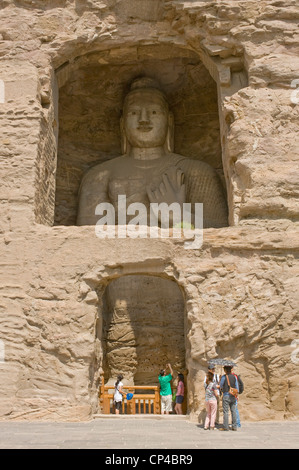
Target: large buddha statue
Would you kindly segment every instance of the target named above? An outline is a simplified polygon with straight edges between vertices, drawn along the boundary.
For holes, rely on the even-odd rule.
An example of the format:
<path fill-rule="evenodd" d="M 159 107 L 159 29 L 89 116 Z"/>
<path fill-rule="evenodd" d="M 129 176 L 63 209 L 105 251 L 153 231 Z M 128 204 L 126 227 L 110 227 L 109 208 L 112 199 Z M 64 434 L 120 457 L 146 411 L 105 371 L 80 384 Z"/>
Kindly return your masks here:
<path fill-rule="evenodd" d="M 79 205 L 77 221 L 77 225 L 96 225 L 99 217 L 94 213 L 98 204 L 108 202 L 114 206 L 117 215 L 119 195 L 125 195 L 127 206 L 132 203 L 143 203 L 148 210 L 151 203 L 160 203 L 164 202 L 170 205 L 175 202 L 181 206 L 185 203 L 203 203 L 203 227 L 222 227 L 227 225 L 227 208 L 222 185 L 215 170 L 209 164 L 196 160 L 190 159 L 178 154 L 173 153 L 173 136 L 174 122 L 165 97 L 154 80 L 144 77 L 134 81 L 125 99 L 121 121 L 122 147 L 123 155 L 102 163 L 97 164 L 87 171 L 83 177 L 79 192 Z M 128 215 L 125 222 L 129 222 Z"/>

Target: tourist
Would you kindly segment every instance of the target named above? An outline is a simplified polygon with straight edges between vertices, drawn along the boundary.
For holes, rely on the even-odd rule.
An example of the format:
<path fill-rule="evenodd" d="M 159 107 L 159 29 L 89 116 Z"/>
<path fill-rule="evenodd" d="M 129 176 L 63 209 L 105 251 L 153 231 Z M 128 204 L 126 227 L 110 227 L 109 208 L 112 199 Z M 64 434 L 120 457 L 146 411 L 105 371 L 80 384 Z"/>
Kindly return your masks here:
<path fill-rule="evenodd" d="M 182 409 L 182 405 L 184 398 L 184 375 L 180 373 L 178 375 L 178 381 L 176 395 L 176 399 L 175 410 L 176 414 L 178 414 L 182 415 L 183 413 Z"/>
<path fill-rule="evenodd" d="M 237 378 L 238 384 L 239 394 L 243 392 L 244 388 L 244 385 L 242 381 L 241 377 L 234 373 L 234 371 L 232 367 L 231 373 Z M 241 427 L 240 417 L 238 407 L 238 399 L 237 397 L 236 406 L 236 411 L 237 427 Z"/>
<path fill-rule="evenodd" d="M 121 382 L 123 378 L 123 375 L 119 374 L 121 375 L 118 375 L 117 380 L 115 383 L 114 397 L 113 401 L 115 409 L 115 414 L 119 414 L 122 407 L 122 403 L 123 397 L 125 394 L 122 389 L 123 385 L 123 383 Z"/>
<path fill-rule="evenodd" d="M 220 379 L 219 375 L 215 373 L 215 366 L 213 364 L 209 364 L 208 367 L 208 373 L 212 373 L 213 377 L 213 380 L 212 380 L 217 386 L 218 389 L 219 387 Z M 206 374 L 204 381 L 204 385 L 206 385 L 207 376 Z"/>
<path fill-rule="evenodd" d="M 220 381 L 220 389 L 223 393 L 222 403 L 223 407 L 223 425 L 224 427 L 219 430 L 225 431 L 229 431 L 229 411 L 231 411 L 232 419 L 232 430 L 237 432 L 237 426 L 236 403 L 237 401 L 236 396 L 229 392 L 238 391 L 238 382 L 236 377 L 231 373 L 232 366 L 224 366 L 225 375 L 223 375 Z"/>
<path fill-rule="evenodd" d="M 214 382 L 219 390 L 220 386 L 220 377 L 219 375 L 215 373 L 215 365 L 211 363 L 209 364 L 208 365 L 208 372 L 212 373 L 213 377 L 213 384 Z M 217 410 L 215 424 L 217 425 L 219 422 L 219 393 L 216 398 L 217 400 Z M 207 376 L 206 374 L 204 381 L 204 387 L 206 384 Z"/>
<path fill-rule="evenodd" d="M 205 389 L 205 400 L 207 413 L 206 416 L 204 427 L 205 430 L 209 429 L 214 430 L 218 404 L 217 402 L 217 398 L 219 394 L 217 387 L 217 385 L 213 380 L 214 375 L 213 372 L 209 371 L 206 376 Z"/>
<path fill-rule="evenodd" d="M 173 377 L 173 372 L 172 368 L 170 364 L 167 364 L 166 368 L 160 371 L 159 380 L 160 385 L 161 407 L 161 414 L 169 414 L 169 413 L 172 409 L 172 400 L 171 381 Z M 170 373 L 166 374 L 166 369 L 169 369 Z"/>

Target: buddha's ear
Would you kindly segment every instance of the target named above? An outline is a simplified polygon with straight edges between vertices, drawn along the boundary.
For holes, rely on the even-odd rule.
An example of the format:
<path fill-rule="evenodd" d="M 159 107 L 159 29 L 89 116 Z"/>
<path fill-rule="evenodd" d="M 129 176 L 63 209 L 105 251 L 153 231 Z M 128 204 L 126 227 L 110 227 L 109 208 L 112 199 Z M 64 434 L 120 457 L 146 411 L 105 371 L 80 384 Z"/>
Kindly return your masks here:
<path fill-rule="evenodd" d="M 120 120 L 120 124 L 121 142 L 121 149 L 122 155 L 126 154 L 128 150 L 128 143 L 126 134 L 124 126 L 124 122 L 123 115 Z"/>
<path fill-rule="evenodd" d="M 174 117 L 172 112 L 169 112 L 168 117 L 168 130 L 166 138 L 165 146 L 165 150 L 171 153 L 173 153 L 174 149 Z"/>

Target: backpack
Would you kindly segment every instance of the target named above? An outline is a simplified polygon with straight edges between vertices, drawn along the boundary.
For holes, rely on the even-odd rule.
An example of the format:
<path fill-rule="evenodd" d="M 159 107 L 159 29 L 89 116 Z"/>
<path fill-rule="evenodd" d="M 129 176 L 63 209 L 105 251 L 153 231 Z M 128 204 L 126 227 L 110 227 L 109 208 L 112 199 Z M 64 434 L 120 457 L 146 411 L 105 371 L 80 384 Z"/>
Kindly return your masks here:
<path fill-rule="evenodd" d="M 239 393 L 237 388 L 234 388 L 230 386 L 230 384 L 229 380 L 228 375 L 226 375 L 227 383 L 228 381 L 229 390 L 229 394 L 233 395 L 236 399 L 237 398 Z M 236 379 L 234 380 L 237 380 L 237 376 Z"/>

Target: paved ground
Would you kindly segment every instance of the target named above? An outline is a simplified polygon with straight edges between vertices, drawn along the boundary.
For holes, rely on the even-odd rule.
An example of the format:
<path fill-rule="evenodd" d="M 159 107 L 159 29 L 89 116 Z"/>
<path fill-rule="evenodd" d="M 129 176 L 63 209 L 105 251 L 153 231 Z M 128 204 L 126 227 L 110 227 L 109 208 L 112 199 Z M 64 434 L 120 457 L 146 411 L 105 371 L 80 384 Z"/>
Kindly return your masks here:
<path fill-rule="evenodd" d="M 204 431 L 202 426 L 184 419 L 171 419 L 171 417 L 164 417 L 159 419 L 147 418 L 134 419 L 125 417 L 113 417 L 111 418 L 98 418 L 89 422 L 79 423 L 29 422 L 0 422 L 0 449 L 7 449 L 104 449 L 108 450 L 119 449 L 221 449 L 225 448 L 242 449 L 299 449 L 299 422 L 276 422 L 242 423 L 241 429 L 236 432 Z"/>

